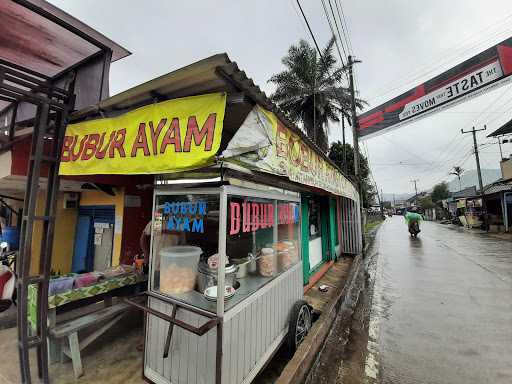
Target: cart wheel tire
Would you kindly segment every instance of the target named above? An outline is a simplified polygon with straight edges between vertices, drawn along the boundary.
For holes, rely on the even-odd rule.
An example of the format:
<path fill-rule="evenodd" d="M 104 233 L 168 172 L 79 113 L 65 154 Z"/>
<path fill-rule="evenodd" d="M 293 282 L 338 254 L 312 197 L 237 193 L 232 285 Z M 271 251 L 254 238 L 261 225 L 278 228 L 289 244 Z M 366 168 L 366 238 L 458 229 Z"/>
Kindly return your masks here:
<path fill-rule="evenodd" d="M 298 300 L 292 308 L 290 318 L 288 335 L 287 336 L 287 342 L 288 350 L 291 354 L 295 353 L 295 352 L 308 333 L 311 328 L 312 322 L 312 315 L 310 306 L 303 300 Z"/>

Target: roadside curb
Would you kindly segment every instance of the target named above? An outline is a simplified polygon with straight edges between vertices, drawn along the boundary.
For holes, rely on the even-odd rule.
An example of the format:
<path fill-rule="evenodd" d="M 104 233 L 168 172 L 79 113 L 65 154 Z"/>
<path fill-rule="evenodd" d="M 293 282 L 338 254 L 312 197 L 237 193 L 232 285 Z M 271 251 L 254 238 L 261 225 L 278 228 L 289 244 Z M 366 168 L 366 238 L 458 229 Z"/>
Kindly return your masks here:
<path fill-rule="evenodd" d="M 358 283 L 364 278 L 364 261 L 363 254 L 359 254 L 354 258 L 347 281 L 343 288 L 339 288 L 335 297 L 327 306 L 319 318 L 313 325 L 309 333 L 285 367 L 275 384 L 298 384 L 306 381 L 320 354 L 337 316 L 342 312 L 352 312 L 358 300 L 361 284 Z M 376 233 L 380 225 L 370 231 L 365 236 L 367 240 L 365 245 L 364 254 L 372 244 Z"/>
<path fill-rule="evenodd" d="M 346 284 L 339 290 L 334 299 L 328 305 L 317 321 L 313 325 L 308 335 L 301 344 L 276 381 L 275 384 L 302 383 L 305 381 L 319 354 L 330 331 L 336 317 L 341 310 L 352 306 L 355 302 L 353 298 L 357 280 L 362 270 L 363 261 L 362 254 L 355 256 Z"/>

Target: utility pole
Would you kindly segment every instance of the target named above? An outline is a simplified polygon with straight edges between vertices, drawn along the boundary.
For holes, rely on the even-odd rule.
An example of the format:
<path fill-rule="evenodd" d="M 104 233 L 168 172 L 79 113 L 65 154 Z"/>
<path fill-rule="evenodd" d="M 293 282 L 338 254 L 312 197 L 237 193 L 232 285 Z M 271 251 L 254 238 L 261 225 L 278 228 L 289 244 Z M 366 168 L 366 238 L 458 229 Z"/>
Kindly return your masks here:
<path fill-rule="evenodd" d="M 474 151 L 476 161 L 478 178 L 479 182 L 479 187 L 482 203 L 483 214 L 483 218 L 485 229 L 487 229 L 487 217 L 486 206 L 484 196 L 484 191 L 482 177 L 481 172 L 479 155 L 477 142 L 476 137 L 476 132 L 486 130 L 486 124 L 483 129 L 477 129 L 476 130 L 474 126 L 471 131 L 465 131 L 461 129 L 461 134 L 472 133 L 473 137 Z"/>
<path fill-rule="evenodd" d="M 418 197 L 417 186 L 417 182 L 420 180 L 418 179 L 414 179 L 410 181 L 413 183 L 414 183 L 415 193 L 415 197 L 414 201 L 416 205 L 417 195 Z"/>
<path fill-rule="evenodd" d="M 359 205 L 360 211 L 360 216 L 361 236 L 363 257 L 364 255 L 365 240 L 364 237 L 363 210 L 363 199 L 362 184 L 360 176 L 359 161 L 359 145 L 357 128 L 358 130 L 358 121 L 356 111 L 356 107 L 355 92 L 353 74 L 353 65 L 362 61 L 356 60 L 349 54 L 347 63 L 349 74 L 349 86 L 351 97 L 352 130 L 353 136 L 354 165 L 354 175 L 356 180 L 360 203 Z"/>
<path fill-rule="evenodd" d="M 343 172 L 344 170 L 345 174 L 348 174 L 347 169 L 347 158 L 346 152 L 345 128 L 345 115 L 342 111 L 342 132 L 343 156 Z"/>
<path fill-rule="evenodd" d="M 354 158 L 354 171 L 356 180 L 358 184 L 360 194 L 361 196 L 361 185 L 359 163 L 359 149 L 358 134 L 357 130 L 358 126 L 358 122 L 356 112 L 355 91 L 354 87 L 353 72 L 353 64 L 362 62 L 358 60 L 354 60 L 350 54 L 348 57 L 349 83 L 351 98 L 352 125 L 353 140 Z"/>
<path fill-rule="evenodd" d="M 383 218 L 385 217 L 384 212 L 384 208 L 383 191 L 381 187 L 381 193 L 380 204 L 381 214 Z"/>
<path fill-rule="evenodd" d="M 473 137 L 474 148 L 474 152 L 476 161 L 478 178 L 479 182 L 479 187 L 480 193 L 483 197 L 484 190 L 483 189 L 483 184 L 480 165 L 479 155 L 476 137 L 476 132 L 486 130 L 486 125 L 484 125 L 484 128 L 475 130 L 474 126 L 473 129 L 469 131 L 465 131 L 461 128 L 461 133 L 464 134 L 468 133 L 472 133 Z"/>
<path fill-rule="evenodd" d="M 498 139 L 498 142 L 500 154 L 500 161 L 504 160 L 503 159 L 502 149 L 500 137 L 496 138 Z"/>

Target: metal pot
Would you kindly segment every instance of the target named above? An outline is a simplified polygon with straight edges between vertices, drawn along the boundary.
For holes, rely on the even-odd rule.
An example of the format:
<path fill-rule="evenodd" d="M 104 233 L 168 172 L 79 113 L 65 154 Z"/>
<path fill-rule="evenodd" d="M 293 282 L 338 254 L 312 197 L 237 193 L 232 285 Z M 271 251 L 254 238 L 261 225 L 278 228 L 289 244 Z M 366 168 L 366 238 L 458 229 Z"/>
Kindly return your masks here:
<path fill-rule="evenodd" d="M 248 273 L 255 272 L 256 270 L 256 260 L 252 254 L 249 254 L 248 257 L 239 259 L 232 259 L 233 263 L 234 263 L 238 266 L 238 270 L 236 274 L 236 277 L 240 279 L 246 277 Z"/>
<path fill-rule="evenodd" d="M 198 292 L 204 292 L 208 287 L 217 285 L 217 269 L 211 269 L 205 261 L 201 261 L 198 265 Z M 225 266 L 225 285 L 235 287 L 236 283 L 236 275 L 239 267 L 233 264 L 229 264 Z"/>

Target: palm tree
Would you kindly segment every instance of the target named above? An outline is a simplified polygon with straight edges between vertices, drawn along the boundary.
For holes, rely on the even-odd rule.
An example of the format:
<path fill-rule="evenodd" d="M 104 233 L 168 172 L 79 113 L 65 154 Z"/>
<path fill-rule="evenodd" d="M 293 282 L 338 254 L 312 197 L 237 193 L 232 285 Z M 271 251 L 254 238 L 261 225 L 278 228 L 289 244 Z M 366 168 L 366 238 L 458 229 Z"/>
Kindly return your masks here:
<path fill-rule="evenodd" d="M 462 167 L 458 166 L 454 166 L 452 172 L 450 172 L 451 175 L 455 175 L 458 177 L 459 185 L 459 191 L 461 191 L 461 176 L 464 172 L 465 171 Z"/>
<path fill-rule="evenodd" d="M 329 122 L 338 122 L 343 115 L 349 115 L 351 101 L 349 88 L 340 85 L 345 75 L 345 68 L 336 68 L 336 59 L 332 51 L 335 40 L 333 36 L 322 52 L 323 61 L 312 46 L 305 40 L 300 40 L 298 44 L 290 47 L 287 54 L 282 60 L 286 70 L 272 76 L 268 82 L 276 84 L 276 91 L 271 95 L 271 99 L 280 107 L 293 122 L 302 123 L 308 136 L 323 150 L 327 153 L 328 145 L 327 128 Z M 364 101 L 356 99 L 357 108 L 362 108 Z"/>

